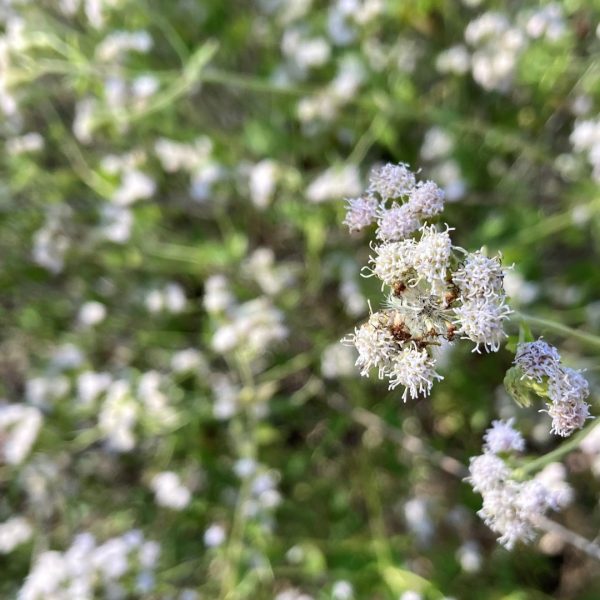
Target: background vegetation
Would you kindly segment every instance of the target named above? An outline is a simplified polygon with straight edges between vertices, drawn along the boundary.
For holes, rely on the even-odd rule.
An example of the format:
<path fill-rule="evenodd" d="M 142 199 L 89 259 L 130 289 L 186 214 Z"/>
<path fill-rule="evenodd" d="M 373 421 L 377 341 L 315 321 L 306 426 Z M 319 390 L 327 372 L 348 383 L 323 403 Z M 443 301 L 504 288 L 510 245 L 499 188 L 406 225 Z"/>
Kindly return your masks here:
<path fill-rule="evenodd" d="M 506 395 L 501 383 L 514 355 L 506 349 L 481 357 L 460 343 L 448 355 L 431 399 L 404 403 L 380 381 L 358 378 L 352 349 L 338 345 L 381 296 L 376 282 L 358 276 L 370 253 L 366 236 L 347 234 L 342 198 L 359 194 L 373 164 L 404 161 L 445 187 L 449 201 L 444 214 L 458 245 L 472 249 L 485 245 L 515 266 L 506 282 L 512 306 L 576 368 L 587 368 L 593 391 L 599 348 L 600 123 L 599 2 L 568 0 L 549 9 L 544 2 L 352 1 L 91 0 L 2 3 L 3 34 L 0 44 L 1 169 L 0 200 L 0 384 L 6 405 L 33 406 L 43 422 L 21 460 L 10 460 L 6 449 L 13 430 L 0 415 L 0 523 L 21 515 L 34 531 L 29 539 L 0 557 L 0 596 L 13 599 L 43 550 L 67 551 L 78 533 L 91 532 L 99 544 L 138 529 L 161 546 L 150 573 L 131 558 L 120 577 L 93 576 L 94 598 L 369 599 L 425 598 L 488 599 L 599 598 L 599 564 L 551 534 L 508 553 L 476 516 L 481 500 L 461 479 L 459 466 L 480 451 L 482 434 L 494 418 L 516 416 L 531 455 L 543 455 L 558 444 L 538 406 L 520 410 Z M 598 533 L 598 449 L 589 444 L 564 459 L 578 501 L 558 518 L 569 528 L 592 540 Z M 154 478 L 160 472 L 175 472 L 184 491 Z M 71 591 L 37 598 L 81 598 Z M 508 328 L 516 335 L 520 318 L 517 313 Z"/>

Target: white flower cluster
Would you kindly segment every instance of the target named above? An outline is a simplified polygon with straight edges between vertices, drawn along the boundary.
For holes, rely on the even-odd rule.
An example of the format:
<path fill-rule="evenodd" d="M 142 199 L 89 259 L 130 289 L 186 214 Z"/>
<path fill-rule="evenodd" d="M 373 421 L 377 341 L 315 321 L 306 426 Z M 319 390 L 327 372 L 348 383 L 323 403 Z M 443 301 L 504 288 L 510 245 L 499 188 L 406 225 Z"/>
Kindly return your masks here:
<path fill-rule="evenodd" d="M 596 182 L 600 181 L 600 118 L 594 119 L 577 120 L 570 137 L 570 141 L 575 152 L 585 153 L 588 162 L 593 170 L 592 174 Z"/>
<path fill-rule="evenodd" d="M 134 592 L 126 588 L 125 579 L 134 576 L 136 597 L 147 597 L 155 588 L 155 570 L 161 548 L 157 542 L 145 540 L 141 530 L 132 530 L 119 537 L 112 538 L 98 546 L 93 535 L 87 532 L 77 535 L 66 552 L 44 551 L 36 557 L 29 575 L 18 593 L 18 600 L 45 600 L 50 598 L 58 600 L 70 600 L 74 599 L 89 600 L 96 597 L 122 598 L 128 596 L 128 592 Z"/>
<path fill-rule="evenodd" d="M 545 394 L 549 400 L 546 411 L 552 419 L 551 432 L 563 437 L 569 436 L 576 430 L 582 428 L 586 420 L 590 418 L 589 405 L 586 401 L 589 395 L 589 386 L 587 380 L 577 371 L 561 364 L 561 358 L 556 348 L 547 343 L 543 339 L 532 342 L 520 343 L 517 348 L 514 364 L 522 374 L 521 379 L 531 380 L 540 384 L 546 384 Z"/>
<path fill-rule="evenodd" d="M 406 164 L 401 163 L 396 165 L 389 163 L 372 171 L 367 191 L 364 196 L 347 200 L 347 214 L 344 222 L 351 231 L 359 231 L 377 221 L 377 237 L 385 243 L 404 239 L 420 227 L 422 220 L 433 217 L 442 212 L 444 205 L 444 191 L 431 181 L 417 182 L 415 175 Z"/>
<path fill-rule="evenodd" d="M 380 378 L 388 378 L 390 390 L 400 385 L 404 386 L 403 400 L 429 394 L 434 381 L 443 378 L 436 371 L 432 348 L 452 341 L 457 334 L 475 343 L 474 351 L 497 351 L 504 337 L 503 322 L 511 311 L 505 304 L 503 285 L 504 272 L 499 258 L 489 258 L 481 251 L 470 253 L 452 245 L 449 226 L 441 231 L 434 225 L 422 224 L 419 239 L 409 236 L 419 225 L 419 220 L 439 214 L 443 207 L 443 194 L 433 182 L 417 183 L 415 176 L 405 164 L 386 166 L 374 172 L 366 197 L 350 200 L 346 223 L 353 229 L 365 227 L 377 218 L 377 236 L 383 241 L 378 245 L 374 245 L 369 267 L 364 269 L 365 276 L 374 276 L 381 280 L 383 290 L 386 286 L 390 289 L 385 309 L 375 313 L 343 341 L 356 347 L 358 354 L 357 364 L 362 376 L 368 376 L 371 369 L 376 368 Z M 386 208 L 385 201 L 407 196 L 407 202 Z"/>
<path fill-rule="evenodd" d="M 510 551 L 518 541 L 527 543 L 535 538 L 536 519 L 550 510 L 560 510 L 572 501 L 572 490 L 564 480 L 564 470 L 560 464 L 554 463 L 549 465 L 532 480 L 520 482 L 511 478 L 511 470 L 500 455 L 523 451 L 524 441 L 520 433 L 513 428 L 512 420 L 507 422 L 495 421 L 484 437 L 484 454 L 471 458 L 468 479 L 474 491 L 479 492 L 483 498 L 483 506 L 478 514 L 490 529 L 499 535 L 498 541 Z"/>
<path fill-rule="evenodd" d="M 511 86 L 518 59 L 526 46 L 526 38 L 523 32 L 512 24 L 504 14 L 496 12 L 486 12 L 469 23 L 465 31 L 465 39 L 468 44 L 475 48 L 471 57 L 471 67 L 473 77 L 477 83 L 487 90 L 507 91 Z"/>

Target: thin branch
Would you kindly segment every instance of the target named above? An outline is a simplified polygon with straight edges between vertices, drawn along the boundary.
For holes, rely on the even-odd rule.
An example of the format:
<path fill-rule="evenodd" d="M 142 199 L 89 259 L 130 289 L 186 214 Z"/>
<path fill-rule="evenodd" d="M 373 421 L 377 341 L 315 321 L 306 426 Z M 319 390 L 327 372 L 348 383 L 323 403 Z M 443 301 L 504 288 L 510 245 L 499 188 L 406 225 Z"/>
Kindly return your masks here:
<path fill-rule="evenodd" d="M 566 337 L 571 337 L 596 348 L 600 348 L 600 336 L 596 335 L 572 328 L 563 324 L 547 319 L 536 317 L 516 311 L 514 317 L 521 318 L 531 324 L 540 328 L 549 330 Z"/>
<path fill-rule="evenodd" d="M 585 553 L 589 556 L 594 558 L 600 561 L 600 546 L 594 543 L 556 522 L 544 516 L 537 516 L 535 522 L 536 526 L 546 532 L 555 534 L 569 544 Z"/>

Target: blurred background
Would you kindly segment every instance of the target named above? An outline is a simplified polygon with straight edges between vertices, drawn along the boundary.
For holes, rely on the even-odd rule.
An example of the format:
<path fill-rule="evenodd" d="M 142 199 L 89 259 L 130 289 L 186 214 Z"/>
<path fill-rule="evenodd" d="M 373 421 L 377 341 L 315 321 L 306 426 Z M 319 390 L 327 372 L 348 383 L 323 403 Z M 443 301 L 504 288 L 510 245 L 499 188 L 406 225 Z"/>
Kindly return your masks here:
<path fill-rule="evenodd" d="M 0 4 L 0 169 L 0 597 L 31 599 L 139 598 L 185 600 L 264 600 L 600 599 L 600 565 L 549 533 L 528 547 L 504 551 L 476 514 L 482 500 L 462 479 L 460 467 L 480 451 L 483 433 L 493 419 L 515 417 L 533 457 L 558 445 L 539 406 L 518 408 L 501 386 L 512 352 L 472 355 L 470 343 L 458 344 L 445 355 L 432 397 L 402 404 L 400 391 L 388 392 L 384 382 L 357 376 L 354 350 L 338 342 L 384 300 L 377 283 L 359 276 L 370 255 L 369 235 L 347 233 L 343 198 L 360 195 L 373 165 L 404 161 L 446 189 L 445 215 L 459 247 L 500 251 L 511 269 L 505 283 L 513 308 L 528 317 L 533 332 L 556 345 L 569 365 L 583 369 L 595 390 L 600 329 L 600 194 L 600 1 L 568 0 L 563 2 L 448 0 L 3 0 Z M 600 445 L 600 438 L 570 453 L 564 463 L 578 500 L 557 519 L 590 540 L 599 533 Z M 519 314 L 508 327 L 517 334 Z"/>

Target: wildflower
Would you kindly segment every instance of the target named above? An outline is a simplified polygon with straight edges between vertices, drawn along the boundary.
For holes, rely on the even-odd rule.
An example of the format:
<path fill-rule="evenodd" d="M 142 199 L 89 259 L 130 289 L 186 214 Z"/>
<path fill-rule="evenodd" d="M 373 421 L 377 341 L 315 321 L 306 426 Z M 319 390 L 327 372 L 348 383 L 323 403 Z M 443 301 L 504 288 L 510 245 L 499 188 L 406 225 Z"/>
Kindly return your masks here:
<path fill-rule="evenodd" d="M 379 210 L 377 222 L 378 227 L 376 233 L 377 238 L 385 242 L 390 242 L 402 240 L 418 229 L 420 224 L 419 221 L 413 212 L 409 203 L 400 205 L 394 204 L 390 209 L 382 208 Z"/>
<path fill-rule="evenodd" d="M 369 192 L 378 194 L 384 201 L 392 199 L 397 199 L 408 194 L 414 188 L 416 183 L 415 176 L 403 162 L 396 165 L 387 162 L 387 164 L 372 171 L 369 181 Z"/>
<path fill-rule="evenodd" d="M 452 250 L 451 240 L 449 234 L 449 228 L 442 232 L 437 232 L 435 225 L 425 226 L 421 228 L 421 238 L 415 249 L 413 262 L 415 270 L 418 276 L 423 278 L 433 286 L 443 284 L 446 278 L 446 274 Z"/>
<path fill-rule="evenodd" d="M 458 270 L 452 267 L 458 262 L 454 251 L 466 252 L 452 245 L 449 226 L 439 232 L 435 225 L 420 226 L 420 240 L 416 240 L 411 235 L 419 226 L 419 219 L 432 216 L 443 210 L 444 192 L 432 181 L 417 183 L 406 164 L 388 165 L 372 171 L 368 193 L 370 198 L 377 194 L 383 199 L 377 208 L 377 236 L 382 242 L 372 248 L 375 253 L 369 257 L 370 266 L 364 269 L 365 277 L 375 276 L 390 288 L 385 310 L 371 315 L 369 322 L 355 329 L 355 333 L 343 340 L 356 346 L 359 354 L 357 364 L 365 377 L 373 367 L 378 367 L 379 378 L 388 377 L 390 390 L 400 385 L 404 386 L 403 400 L 429 394 L 434 381 L 443 377 L 435 371 L 434 348 L 453 341 L 457 332 L 476 343 L 475 351 L 482 347 L 495 352 L 506 335 L 502 326 L 510 311 L 504 303 L 503 270 L 499 259 L 489 259 L 479 252 L 469 255 Z M 366 226 L 372 218 L 370 214 L 361 224 Z M 395 200 L 389 208 L 385 202 Z M 359 200 L 350 201 L 358 206 Z"/>
<path fill-rule="evenodd" d="M 499 535 L 498 542 L 510 550 L 518 542 L 531 542 L 535 537 L 537 519 L 549 510 L 557 510 L 567 505 L 573 496 L 569 485 L 564 482 L 564 472 L 550 471 L 542 472 L 532 480 L 520 482 L 511 479 L 511 472 L 504 460 L 492 452 L 496 449 L 503 452 L 524 449 L 522 436 L 512 428 L 512 422 L 503 423 L 496 420 L 484 436 L 484 454 L 470 459 L 470 474 L 469 481 L 474 490 L 482 494 L 483 500 L 483 507 L 478 513 L 490 529 Z"/>
<path fill-rule="evenodd" d="M 552 377 L 556 374 L 560 361 L 560 355 L 555 347 L 552 346 L 543 340 L 540 339 L 534 342 L 521 343 L 517 346 L 514 363 L 523 373 L 522 377 L 532 379 L 538 382 L 542 382 L 542 377 Z"/>
<path fill-rule="evenodd" d="M 546 411 L 552 420 L 551 432 L 563 437 L 569 437 L 574 431 L 582 428 L 586 420 L 592 418 L 589 412 L 589 406 L 585 401 L 578 399 L 571 398 L 549 404 Z"/>
<path fill-rule="evenodd" d="M 203 539 L 206 546 L 210 548 L 217 547 L 223 544 L 226 538 L 226 534 L 225 530 L 222 525 L 215 523 L 207 528 L 204 533 Z"/>
<path fill-rule="evenodd" d="M 468 339 L 476 343 L 473 352 L 480 352 L 480 345 L 487 351 L 497 352 L 503 339 L 508 336 L 503 329 L 503 320 L 507 319 L 511 311 L 503 302 L 503 298 L 498 301 L 494 301 L 483 298 L 477 298 L 472 300 L 464 301 L 462 305 L 454 310 L 457 318 L 456 323 L 459 327 L 458 333 L 463 335 L 463 339 Z"/>
<path fill-rule="evenodd" d="M 91 327 L 102 322 L 106 316 L 107 311 L 105 305 L 96 301 L 88 301 L 81 306 L 78 315 L 78 319 L 81 324 L 86 327 Z"/>
<path fill-rule="evenodd" d="M 378 201 L 372 196 L 367 195 L 356 198 L 351 198 L 346 200 L 347 204 L 347 211 L 345 220 L 343 221 L 348 227 L 351 232 L 355 231 L 359 231 L 370 225 L 376 220 L 377 216 Z"/>
<path fill-rule="evenodd" d="M 420 393 L 427 397 L 431 390 L 434 380 L 440 380 L 444 378 L 434 371 L 435 363 L 426 350 L 419 350 L 415 347 L 409 347 L 403 349 L 394 359 L 392 364 L 387 373 L 390 381 L 389 388 L 393 389 L 399 385 L 404 386 L 403 401 L 406 401 L 408 393 L 412 399 L 416 399 Z"/>
<path fill-rule="evenodd" d="M 470 475 L 468 479 L 474 490 L 482 493 L 495 487 L 506 480 L 510 476 L 510 471 L 502 459 L 491 453 L 485 453 L 481 455 L 470 459 L 469 471 Z"/>
<path fill-rule="evenodd" d="M 409 200 L 407 205 L 413 213 L 422 218 L 430 218 L 442 212 L 444 207 L 444 200 L 445 196 L 444 192 L 437 184 L 432 181 L 420 182 L 410 191 Z"/>
<path fill-rule="evenodd" d="M 33 533 L 32 527 L 24 517 L 13 517 L 10 519 L 0 524 L 0 555 L 10 553 L 13 549 L 22 544 L 27 542 L 31 537 Z"/>
<path fill-rule="evenodd" d="M 562 403 L 570 401 L 575 402 L 581 402 L 589 396 L 589 386 L 587 380 L 578 371 L 561 365 L 549 376 L 548 387 L 548 395 L 553 403 Z"/>
<path fill-rule="evenodd" d="M 398 242 L 389 243 L 374 247 L 375 257 L 371 256 L 370 261 L 373 265 L 372 274 L 379 278 L 385 284 L 391 286 L 398 282 L 405 281 L 408 275 L 414 268 L 414 260 L 416 245 L 414 240 L 411 239 Z"/>
<path fill-rule="evenodd" d="M 481 250 L 474 253 L 469 253 L 466 257 L 460 268 L 455 271 L 452 276 L 453 283 L 457 285 L 463 298 L 468 299 L 479 297 L 496 297 L 500 294 L 502 294 L 504 273 L 499 258 L 487 258 Z"/>
<path fill-rule="evenodd" d="M 42 413 L 36 407 L 19 404 L 0 405 L 0 437 L 2 441 L 0 448 L 0 463 L 15 465 L 21 464 L 30 451 L 37 437 L 42 424 Z"/>
<path fill-rule="evenodd" d="M 358 357 L 355 364 L 360 368 L 360 374 L 367 377 L 372 368 L 378 368 L 380 378 L 397 350 L 397 345 L 391 332 L 387 329 L 378 325 L 378 312 L 371 316 L 368 322 L 355 329 L 355 333 L 350 335 L 342 340 L 346 343 L 353 344 L 356 348 L 358 352 Z"/>
<path fill-rule="evenodd" d="M 509 421 L 505 422 L 498 420 L 493 421 L 491 428 L 487 430 L 484 436 L 484 447 L 486 451 L 495 454 L 512 451 L 516 451 L 520 452 L 524 450 L 525 443 L 521 433 L 516 430 L 512 427 L 514 419 L 510 419 Z"/>

